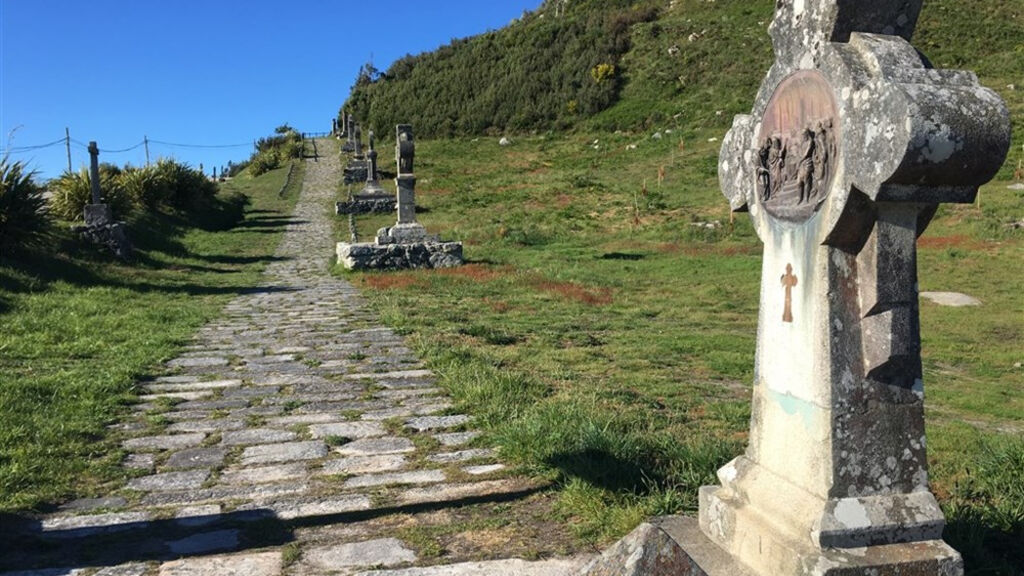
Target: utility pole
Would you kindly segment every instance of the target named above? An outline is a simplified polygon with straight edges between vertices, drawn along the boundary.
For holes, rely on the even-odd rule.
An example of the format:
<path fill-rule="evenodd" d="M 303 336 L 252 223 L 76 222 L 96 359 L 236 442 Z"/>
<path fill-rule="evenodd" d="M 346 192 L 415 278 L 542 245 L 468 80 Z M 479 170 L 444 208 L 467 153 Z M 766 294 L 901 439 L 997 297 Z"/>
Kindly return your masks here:
<path fill-rule="evenodd" d="M 146 161 L 146 166 L 149 167 L 150 165 L 150 156 L 148 144 L 148 136 L 144 136 L 144 142 Z"/>
<path fill-rule="evenodd" d="M 66 127 L 66 139 L 67 161 L 67 169 L 70 174 L 72 170 L 71 145 L 70 136 L 68 127 Z"/>

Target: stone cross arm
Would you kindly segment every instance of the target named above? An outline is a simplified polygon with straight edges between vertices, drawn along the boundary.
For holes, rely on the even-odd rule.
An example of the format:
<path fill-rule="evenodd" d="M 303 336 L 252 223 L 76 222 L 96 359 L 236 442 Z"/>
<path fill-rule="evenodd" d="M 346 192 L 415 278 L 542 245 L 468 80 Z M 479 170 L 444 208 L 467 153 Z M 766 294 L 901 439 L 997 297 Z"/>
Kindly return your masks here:
<path fill-rule="evenodd" d="M 744 211 L 764 198 L 757 198 L 759 178 L 766 179 L 772 150 L 767 140 L 776 135 L 781 124 L 792 123 L 794 115 L 804 114 L 808 129 L 827 122 L 836 158 L 831 158 L 830 185 L 820 193 L 839 209 L 827 211 L 834 224 L 852 191 L 858 191 L 874 201 L 937 203 L 944 202 L 973 202 L 978 186 L 991 179 L 1004 161 L 1009 148 L 1010 128 L 1008 109 L 996 93 L 979 85 L 974 73 L 932 69 L 919 53 L 902 37 L 852 32 L 848 42 L 828 44 L 806 58 L 817 67 L 809 70 L 777 60 L 760 91 L 751 116 L 738 116 L 724 142 L 720 158 L 720 181 L 734 211 Z M 815 84 L 818 92 L 808 101 L 795 102 L 784 93 L 788 82 L 804 88 Z M 759 163 L 762 152 L 768 159 Z M 793 79 L 801 73 L 807 78 Z"/>

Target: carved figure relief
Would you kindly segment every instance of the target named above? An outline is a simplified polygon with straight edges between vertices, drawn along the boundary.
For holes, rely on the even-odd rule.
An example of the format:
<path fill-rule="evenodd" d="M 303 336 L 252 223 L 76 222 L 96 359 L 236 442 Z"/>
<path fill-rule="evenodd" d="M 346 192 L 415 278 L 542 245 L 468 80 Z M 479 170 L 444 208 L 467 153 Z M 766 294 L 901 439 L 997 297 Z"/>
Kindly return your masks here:
<path fill-rule="evenodd" d="M 837 107 L 831 89 L 819 73 L 808 71 L 796 73 L 782 83 L 770 101 L 766 110 L 759 139 L 761 145 L 757 155 L 758 198 L 767 211 L 778 218 L 794 221 L 804 221 L 814 213 L 828 194 L 837 158 L 836 145 L 838 141 L 836 130 Z"/>

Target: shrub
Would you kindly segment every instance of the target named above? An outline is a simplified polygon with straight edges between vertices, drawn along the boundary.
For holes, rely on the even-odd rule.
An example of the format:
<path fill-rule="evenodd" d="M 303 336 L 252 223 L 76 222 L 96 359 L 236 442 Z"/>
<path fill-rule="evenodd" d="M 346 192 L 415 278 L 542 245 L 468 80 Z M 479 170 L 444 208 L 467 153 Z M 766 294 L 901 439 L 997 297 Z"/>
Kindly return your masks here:
<path fill-rule="evenodd" d="M 43 189 L 34 180 L 35 173 L 27 170 L 22 162 L 10 162 L 7 157 L 0 159 L 0 251 L 5 252 L 12 248 L 40 243 L 46 236 L 49 226 Z"/>
<path fill-rule="evenodd" d="M 76 172 L 66 172 L 56 179 L 50 182 L 48 187 L 51 193 L 49 204 L 51 212 L 55 217 L 69 221 L 77 221 L 82 219 L 85 205 L 91 202 L 91 182 L 88 168 L 83 168 Z M 122 171 L 116 167 L 108 164 L 100 164 L 100 184 L 102 201 L 110 205 L 114 218 L 122 218 L 128 216 L 134 208 L 133 200 L 121 185 L 120 180 Z"/>
<path fill-rule="evenodd" d="M 141 207 L 156 208 L 167 204 L 170 200 L 173 192 L 171 184 L 162 172 L 153 167 L 126 169 L 119 178 L 120 184 L 135 205 Z"/>
<path fill-rule="evenodd" d="M 161 159 L 154 168 L 155 176 L 155 183 L 166 186 L 166 197 L 164 201 L 168 206 L 184 210 L 195 210 L 208 205 L 215 197 L 218 190 L 217 184 L 211 181 L 202 173 L 186 164 L 167 159 Z"/>

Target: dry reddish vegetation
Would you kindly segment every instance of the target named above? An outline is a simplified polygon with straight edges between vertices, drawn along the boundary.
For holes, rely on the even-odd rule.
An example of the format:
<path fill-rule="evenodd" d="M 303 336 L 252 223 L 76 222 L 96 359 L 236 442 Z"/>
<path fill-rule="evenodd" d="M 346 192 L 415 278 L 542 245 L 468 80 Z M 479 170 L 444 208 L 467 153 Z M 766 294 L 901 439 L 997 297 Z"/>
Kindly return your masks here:
<path fill-rule="evenodd" d="M 511 266 L 491 267 L 482 264 L 469 264 L 455 268 L 436 270 L 435 273 L 440 275 L 461 277 L 483 282 L 505 277 L 510 276 L 513 270 Z"/>
<path fill-rule="evenodd" d="M 929 237 L 925 236 L 918 239 L 918 247 L 921 249 L 935 249 L 962 248 L 972 250 L 983 250 L 990 247 L 983 242 L 968 237 L 964 235 L 951 235 L 953 236 L 935 237 Z"/>
<path fill-rule="evenodd" d="M 613 303 L 612 290 L 607 288 L 588 288 L 572 282 L 559 282 L 548 280 L 536 280 L 532 283 L 537 289 L 557 294 L 565 298 L 585 304 L 595 306 L 607 305 Z"/>

